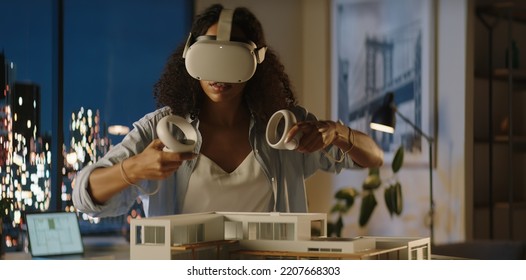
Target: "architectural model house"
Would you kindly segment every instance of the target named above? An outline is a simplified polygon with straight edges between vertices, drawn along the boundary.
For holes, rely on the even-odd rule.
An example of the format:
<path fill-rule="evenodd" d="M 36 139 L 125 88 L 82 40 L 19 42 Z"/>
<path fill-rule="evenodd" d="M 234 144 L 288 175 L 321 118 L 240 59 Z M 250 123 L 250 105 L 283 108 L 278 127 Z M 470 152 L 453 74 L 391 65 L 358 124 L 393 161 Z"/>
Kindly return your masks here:
<path fill-rule="evenodd" d="M 136 219 L 131 220 L 130 241 L 130 259 L 297 259 L 430 259 L 430 239 L 426 238 L 360 237 L 348 239 L 335 239 L 326 237 L 327 219 L 326 214 L 314 213 L 284 213 L 209 212 L 205 213 L 186 214 Z"/>

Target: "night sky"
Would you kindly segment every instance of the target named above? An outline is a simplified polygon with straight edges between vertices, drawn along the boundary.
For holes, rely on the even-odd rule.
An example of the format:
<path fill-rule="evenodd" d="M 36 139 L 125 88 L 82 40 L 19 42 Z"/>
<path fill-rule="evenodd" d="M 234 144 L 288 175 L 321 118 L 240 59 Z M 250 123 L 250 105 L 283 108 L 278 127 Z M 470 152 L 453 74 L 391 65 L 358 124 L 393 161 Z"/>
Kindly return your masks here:
<path fill-rule="evenodd" d="M 193 0 L 156 0 L 152 1 L 142 0 L 64 0 L 64 127 L 66 140 L 68 136 L 67 128 L 72 112 L 76 112 L 82 107 L 93 110 L 99 109 L 101 113 L 101 120 L 108 125 L 121 124 L 131 127 L 132 123 L 147 113 L 155 109 L 155 104 L 152 93 L 154 83 L 158 80 L 167 59 L 174 48 L 185 40 L 190 28 L 193 12 Z M 0 0 L 0 51 L 3 51 L 7 59 L 16 65 L 16 81 L 37 83 L 41 89 L 41 133 L 51 133 L 52 102 L 53 84 L 52 68 L 53 62 L 53 32 L 54 0 Z"/>

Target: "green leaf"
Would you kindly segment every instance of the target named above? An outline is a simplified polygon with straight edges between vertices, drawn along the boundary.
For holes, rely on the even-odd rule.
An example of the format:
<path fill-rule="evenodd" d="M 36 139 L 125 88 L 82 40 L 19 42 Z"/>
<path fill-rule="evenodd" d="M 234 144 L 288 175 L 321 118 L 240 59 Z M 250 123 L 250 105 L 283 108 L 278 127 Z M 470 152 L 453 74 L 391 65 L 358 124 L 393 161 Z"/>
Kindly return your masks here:
<path fill-rule="evenodd" d="M 385 202 L 391 216 L 394 214 L 399 215 L 402 213 L 403 207 L 403 201 L 401 188 L 401 184 L 398 182 L 394 183 L 396 184 L 391 185 L 385 190 L 384 195 Z"/>
<path fill-rule="evenodd" d="M 346 210 L 348 210 L 353 206 L 355 198 L 358 194 L 358 193 L 355 189 L 351 188 L 346 188 L 348 189 L 341 189 L 335 194 L 335 198 L 340 200 L 344 200 L 347 208 Z"/>
<path fill-rule="evenodd" d="M 373 192 L 368 192 L 363 198 L 360 210 L 359 223 L 360 227 L 361 227 L 365 226 L 368 222 L 371 216 L 373 211 L 375 208 L 377 204 L 377 202 Z"/>
<path fill-rule="evenodd" d="M 392 162 L 392 169 L 393 173 L 397 173 L 399 171 L 403 164 L 404 156 L 404 151 L 403 146 L 400 146 L 396 152 L 395 156 Z"/>
<path fill-rule="evenodd" d="M 348 210 L 345 206 L 340 203 L 336 203 L 332 208 L 330 211 L 330 213 L 344 213 Z"/>
<path fill-rule="evenodd" d="M 375 175 L 379 176 L 380 175 L 379 172 L 379 168 L 377 167 L 372 167 L 368 169 L 370 170 L 369 171 L 368 175 Z"/>
<path fill-rule="evenodd" d="M 390 186 L 386 188 L 384 192 L 384 199 L 391 218 L 394 212 L 394 207 L 392 199 L 392 190 L 393 190 L 392 186 Z"/>
<path fill-rule="evenodd" d="M 363 189 L 366 190 L 373 190 L 378 188 L 381 184 L 382 183 L 379 175 L 375 174 L 373 174 L 367 176 L 363 184 Z"/>
<path fill-rule="evenodd" d="M 396 214 L 399 215 L 402 213 L 403 207 L 403 199 L 402 195 L 401 184 L 398 182 L 394 185 L 393 190 L 393 195 L 396 199 L 395 210 L 394 208 Z"/>

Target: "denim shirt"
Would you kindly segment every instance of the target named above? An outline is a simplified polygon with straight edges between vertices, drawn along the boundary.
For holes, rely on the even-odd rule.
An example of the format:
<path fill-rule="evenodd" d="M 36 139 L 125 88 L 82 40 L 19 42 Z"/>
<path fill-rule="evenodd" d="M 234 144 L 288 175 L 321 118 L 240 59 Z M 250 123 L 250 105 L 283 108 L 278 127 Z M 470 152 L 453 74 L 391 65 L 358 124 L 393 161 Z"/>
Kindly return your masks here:
<path fill-rule="evenodd" d="M 172 175 L 163 180 L 144 180 L 137 183 L 141 188 L 132 185 L 114 196 L 103 204 L 94 203 L 88 192 L 88 179 L 91 172 L 96 168 L 112 166 L 131 156 L 141 153 L 149 144 L 153 140 L 157 138 L 156 125 L 165 116 L 171 114 L 170 107 L 164 107 L 148 114 L 133 124 L 134 128 L 125 136 L 122 142 L 112 147 L 106 155 L 95 163 L 85 167 L 78 173 L 73 190 L 73 203 L 78 210 L 93 217 L 99 217 L 116 216 L 127 213 L 138 196 L 142 198 L 144 211 L 148 217 L 181 213 L 190 177 L 198 158 L 183 162 L 177 171 Z M 250 124 L 249 135 L 250 143 L 257 160 L 262 167 L 274 192 L 274 211 L 283 212 L 308 212 L 306 193 L 304 181 L 318 170 L 333 172 L 340 172 L 342 168 L 353 168 L 354 164 L 349 156 L 345 154 L 345 159 L 341 162 L 335 162 L 322 152 L 302 153 L 296 151 L 272 149 L 266 141 L 264 129 L 256 129 L 256 120 L 252 116 Z M 315 116 L 307 112 L 304 108 L 298 106 L 292 109 L 298 121 L 309 120 L 316 120 Z M 198 129 L 199 119 L 186 118 L 197 130 L 197 141 L 194 153 L 199 153 L 202 142 L 202 137 Z M 325 149 L 333 158 L 339 158 L 341 153 L 338 147 L 331 145 Z M 179 139 L 184 135 L 175 135 Z M 148 194 L 157 191 L 153 196 Z"/>

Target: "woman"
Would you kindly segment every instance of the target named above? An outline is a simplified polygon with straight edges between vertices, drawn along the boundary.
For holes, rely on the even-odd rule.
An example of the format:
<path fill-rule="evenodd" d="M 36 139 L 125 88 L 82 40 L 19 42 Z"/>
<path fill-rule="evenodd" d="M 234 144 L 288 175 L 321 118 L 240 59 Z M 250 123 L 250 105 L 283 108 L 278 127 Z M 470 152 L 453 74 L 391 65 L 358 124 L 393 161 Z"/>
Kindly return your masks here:
<path fill-rule="evenodd" d="M 145 212 L 149 216 L 211 211 L 244 211 L 259 212 L 273 211 L 308 212 L 304 180 L 318 170 L 338 172 L 343 168 L 380 166 L 383 162 L 383 154 L 371 138 L 360 132 L 333 121 L 320 121 L 297 104 L 287 75 L 275 52 L 271 49 L 267 50 L 263 61 L 258 65 L 254 74 L 248 81 L 240 83 L 226 83 L 193 79 L 187 72 L 183 56 L 184 46 L 179 46 L 171 56 L 160 79 L 154 87 L 154 94 L 159 109 L 145 116 L 134 124 L 134 129 L 117 145 L 95 164 L 86 167 L 78 174 L 73 194 L 73 201 L 78 210 L 93 216 L 113 216 L 126 213 L 139 195 L 142 199 Z M 155 128 L 160 119 L 170 114 L 184 116 L 199 133 L 194 153 L 180 153 L 163 151 L 164 145 L 158 138 Z M 297 150 L 279 150 L 271 148 L 265 139 L 265 129 L 270 116 L 281 108 L 294 112 L 298 122 L 287 135 L 287 140 L 302 134 Z M 247 8 L 237 8 L 233 15 L 231 38 L 253 41 L 258 48 L 266 45 L 261 24 Z M 194 39 L 202 35 L 217 35 L 218 21 L 223 6 L 214 4 L 195 19 L 191 32 Z"/>

